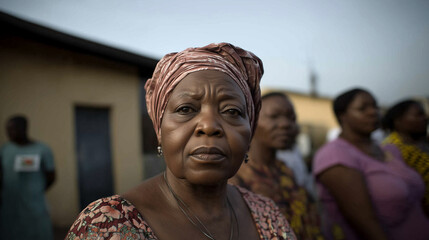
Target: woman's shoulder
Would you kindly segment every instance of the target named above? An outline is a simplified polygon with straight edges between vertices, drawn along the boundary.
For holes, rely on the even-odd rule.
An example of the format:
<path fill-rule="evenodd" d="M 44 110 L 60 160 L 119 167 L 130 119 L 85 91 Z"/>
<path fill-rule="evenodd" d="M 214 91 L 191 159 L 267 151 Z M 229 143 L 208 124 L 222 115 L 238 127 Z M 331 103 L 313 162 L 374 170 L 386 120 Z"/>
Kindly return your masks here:
<path fill-rule="evenodd" d="M 261 195 L 255 193 L 245 188 L 239 186 L 235 186 L 238 190 L 242 196 L 243 198 L 249 206 L 250 207 L 254 207 L 254 210 L 259 210 L 260 206 L 264 207 L 262 209 L 272 208 L 276 207 L 275 202 L 270 199 Z"/>
<path fill-rule="evenodd" d="M 396 132 L 391 132 L 383 139 L 382 144 L 383 145 L 390 144 L 399 145 L 403 144 L 401 139 L 398 133 Z"/>
<path fill-rule="evenodd" d="M 331 141 L 327 143 L 326 143 L 318 149 L 315 155 L 315 162 L 320 161 L 326 158 L 332 158 L 332 156 L 344 155 L 348 155 L 351 153 L 351 149 L 350 144 L 349 144 L 344 140 L 340 138 Z"/>
<path fill-rule="evenodd" d="M 352 168 L 356 169 L 360 169 L 362 166 L 361 162 L 363 158 L 363 154 L 361 153 L 353 146 L 345 140 L 340 138 L 338 138 L 327 143 L 318 150 L 314 158 L 313 163 L 313 174 L 316 175 L 327 169 L 336 165 L 341 165 Z"/>
<path fill-rule="evenodd" d="M 320 155 L 321 154 L 333 152 L 341 152 L 346 151 L 351 148 L 351 145 L 349 144 L 344 140 L 340 138 L 336 138 L 336 139 L 330 141 L 326 143 L 318 150 L 316 154 Z"/>
<path fill-rule="evenodd" d="M 296 239 L 295 235 L 290 227 L 288 222 L 277 206 L 274 201 L 268 198 L 252 192 L 246 189 L 239 186 L 235 186 L 239 192 L 242 196 L 249 208 L 253 218 L 259 230 L 260 234 L 264 237 L 268 237 L 268 239 Z"/>
<path fill-rule="evenodd" d="M 71 227 L 67 235 L 66 239 L 109 239 L 113 237 L 118 237 L 118 239 L 156 239 L 147 223 L 143 219 L 138 211 L 129 201 L 118 195 L 113 195 L 113 196 L 102 198 L 91 203 L 81 212 L 76 220 Z"/>

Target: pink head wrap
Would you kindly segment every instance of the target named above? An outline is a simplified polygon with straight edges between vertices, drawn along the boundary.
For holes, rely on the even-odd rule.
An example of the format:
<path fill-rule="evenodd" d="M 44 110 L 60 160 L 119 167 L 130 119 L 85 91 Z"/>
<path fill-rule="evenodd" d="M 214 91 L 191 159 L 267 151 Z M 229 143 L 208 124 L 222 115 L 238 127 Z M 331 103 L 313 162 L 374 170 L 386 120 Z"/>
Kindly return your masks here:
<path fill-rule="evenodd" d="M 228 43 L 222 43 L 218 44 L 212 44 L 199 48 L 190 48 L 178 53 L 171 53 L 164 56 L 158 63 L 151 79 L 148 79 L 145 85 L 146 95 L 146 102 L 149 115 L 152 120 L 158 139 L 160 139 L 162 118 L 169 99 L 172 92 L 179 82 L 190 73 L 205 70 L 213 70 L 220 71 L 229 75 L 238 85 L 244 94 L 246 100 L 247 110 L 252 131 L 252 136 L 255 128 L 261 104 L 259 83 L 263 73 L 263 68 L 262 61 L 254 54 Z"/>

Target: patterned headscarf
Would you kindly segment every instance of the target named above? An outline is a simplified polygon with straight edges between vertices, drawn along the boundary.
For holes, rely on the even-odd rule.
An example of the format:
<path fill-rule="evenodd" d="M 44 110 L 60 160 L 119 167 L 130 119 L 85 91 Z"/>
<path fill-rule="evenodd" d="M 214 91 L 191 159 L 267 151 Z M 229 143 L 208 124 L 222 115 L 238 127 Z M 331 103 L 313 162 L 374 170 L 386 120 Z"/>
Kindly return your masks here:
<path fill-rule="evenodd" d="M 147 80 L 145 85 L 146 95 L 146 102 L 149 115 L 152 120 L 158 139 L 160 139 L 162 118 L 169 99 L 172 92 L 179 82 L 190 73 L 205 70 L 214 70 L 223 72 L 230 76 L 238 85 L 244 94 L 251 128 L 253 134 L 257 121 L 261 103 L 259 82 L 263 74 L 263 68 L 262 61 L 254 54 L 228 43 L 221 43 L 217 44 L 212 44 L 199 48 L 190 48 L 178 53 L 171 53 L 164 56 L 158 63 L 151 79 Z"/>

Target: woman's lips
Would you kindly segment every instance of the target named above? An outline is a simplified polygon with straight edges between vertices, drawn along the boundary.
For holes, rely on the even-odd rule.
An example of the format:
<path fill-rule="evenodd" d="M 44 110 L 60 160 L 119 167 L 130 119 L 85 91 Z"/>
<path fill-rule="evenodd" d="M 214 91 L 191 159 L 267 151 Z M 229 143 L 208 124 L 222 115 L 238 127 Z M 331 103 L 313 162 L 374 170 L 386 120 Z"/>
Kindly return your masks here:
<path fill-rule="evenodd" d="M 191 152 L 191 157 L 192 157 L 198 160 L 205 161 L 219 161 L 224 159 L 225 157 L 225 153 L 224 155 L 223 151 L 216 147 L 198 147 Z"/>
<path fill-rule="evenodd" d="M 273 138 L 287 139 L 285 140 L 292 139 L 294 138 L 294 134 L 288 133 L 279 133 L 273 136 L 275 137 Z"/>
<path fill-rule="evenodd" d="M 221 160 L 225 158 L 225 156 L 220 154 L 196 154 L 192 155 L 191 156 L 199 160 L 206 161 L 217 161 Z"/>

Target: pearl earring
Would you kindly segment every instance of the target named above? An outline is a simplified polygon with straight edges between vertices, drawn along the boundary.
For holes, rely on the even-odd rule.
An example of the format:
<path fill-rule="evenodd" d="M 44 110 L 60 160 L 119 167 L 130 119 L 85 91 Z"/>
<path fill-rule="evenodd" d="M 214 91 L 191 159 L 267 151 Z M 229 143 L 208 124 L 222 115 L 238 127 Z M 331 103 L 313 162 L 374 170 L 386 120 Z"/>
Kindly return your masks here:
<path fill-rule="evenodd" d="M 157 147 L 158 157 L 161 157 L 163 154 L 162 148 L 160 145 Z"/>
<path fill-rule="evenodd" d="M 247 164 L 249 160 L 248 154 L 245 154 L 244 162 Z"/>

